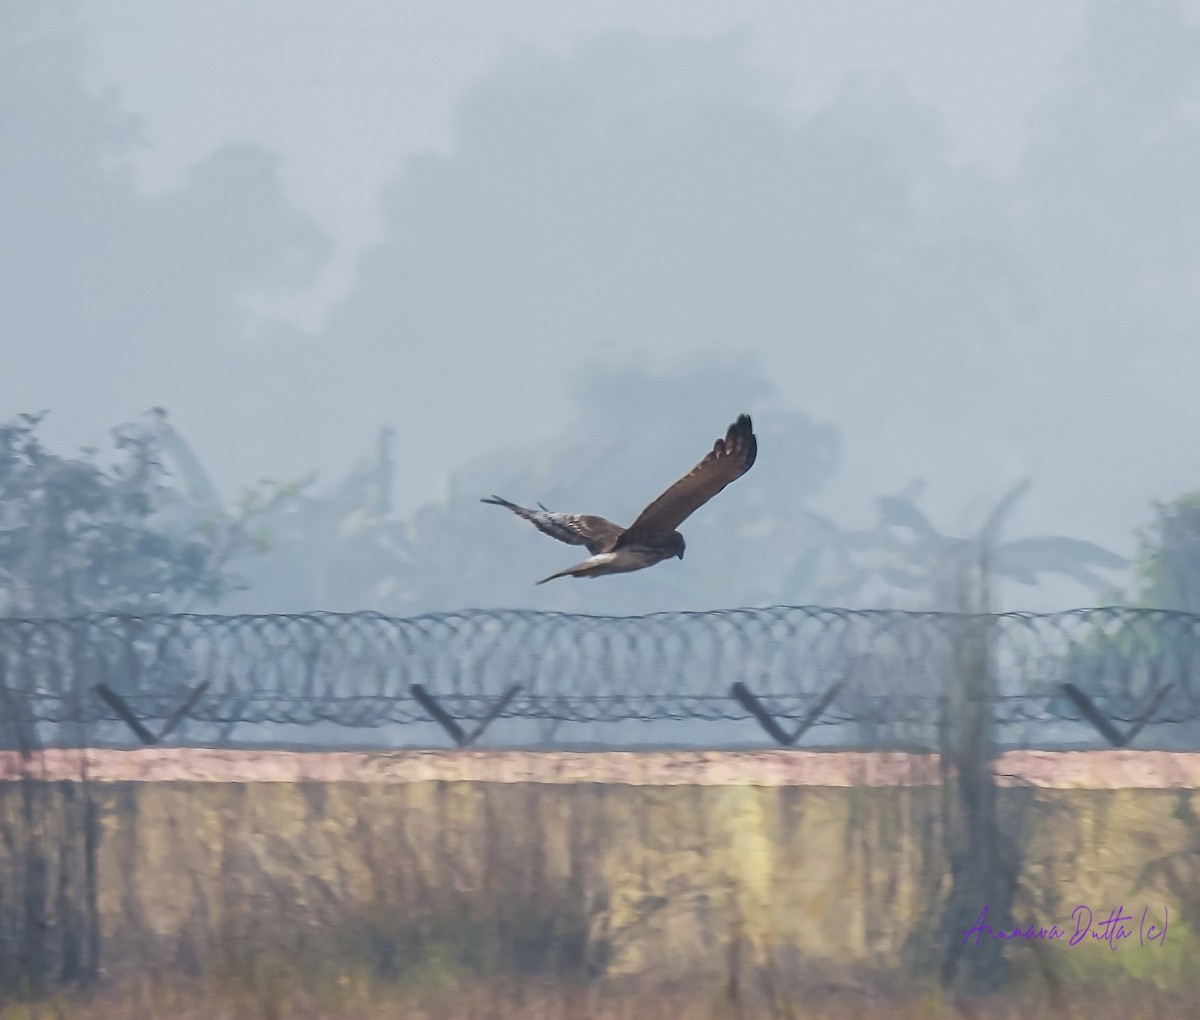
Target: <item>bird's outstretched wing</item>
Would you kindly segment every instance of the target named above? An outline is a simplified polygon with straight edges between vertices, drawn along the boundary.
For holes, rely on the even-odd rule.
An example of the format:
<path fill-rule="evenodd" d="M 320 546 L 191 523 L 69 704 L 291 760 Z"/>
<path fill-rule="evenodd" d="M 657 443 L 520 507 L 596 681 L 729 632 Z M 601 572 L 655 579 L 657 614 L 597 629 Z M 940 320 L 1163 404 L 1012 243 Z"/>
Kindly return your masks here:
<path fill-rule="evenodd" d="M 586 546 L 589 552 L 594 555 L 611 550 L 623 531 L 621 527 L 599 516 L 548 511 L 543 506 L 539 511 L 523 507 L 494 495 L 490 499 L 486 498 L 480 502 L 505 507 L 522 518 L 532 523 L 542 532 L 565 543 Z"/>
<path fill-rule="evenodd" d="M 729 428 L 724 438 L 716 441 L 711 451 L 687 474 L 678 480 L 646 507 L 630 527 L 620 535 L 616 545 L 625 546 L 651 536 L 660 536 L 672 532 L 688 517 L 729 484 L 748 471 L 756 459 L 757 445 L 750 417 L 743 414 Z"/>

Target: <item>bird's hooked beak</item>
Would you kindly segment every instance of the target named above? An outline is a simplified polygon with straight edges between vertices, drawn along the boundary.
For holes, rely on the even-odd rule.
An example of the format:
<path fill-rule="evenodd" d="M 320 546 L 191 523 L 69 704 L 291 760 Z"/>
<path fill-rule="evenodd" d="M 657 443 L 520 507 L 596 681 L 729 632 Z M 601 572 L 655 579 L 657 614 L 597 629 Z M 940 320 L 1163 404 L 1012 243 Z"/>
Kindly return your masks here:
<path fill-rule="evenodd" d="M 680 549 L 678 553 L 678 558 L 682 561 L 686 547 L 687 546 L 681 545 Z"/>

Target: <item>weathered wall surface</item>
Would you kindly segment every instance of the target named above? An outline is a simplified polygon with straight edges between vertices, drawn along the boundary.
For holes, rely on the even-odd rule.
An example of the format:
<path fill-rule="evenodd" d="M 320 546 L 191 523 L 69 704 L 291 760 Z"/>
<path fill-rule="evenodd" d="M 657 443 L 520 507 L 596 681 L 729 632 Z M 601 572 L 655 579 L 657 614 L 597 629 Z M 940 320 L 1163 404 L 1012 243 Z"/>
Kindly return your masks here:
<path fill-rule="evenodd" d="M 484 967 L 577 965 L 608 974 L 724 972 L 736 966 L 906 966 L 936 952 L 932 934 L 947 884 L 936 759 L 776 752 L 717 755 L 563 755 L 504 752 L 287 756 L 162 751 L 89 753 L 84 786 L 78 757 L 44 758 L 34 779 L 16 780 L 20 762 L 0 762 L 0 830 L 0 909 L 16 910 L 33 880 L 49 904 L 50 926 L 62 921 L 80 877 L 80 800 L 84 790 L 94 809 L 96 917 L 101 964 L 113 974 L 150 963 L 202 968 L 262 951 L 333 968 L 354 962 L 396 972 L 444 952 Z M 1023 848 L 1017 918 L 1022 926 L 1073 928 L 1072 909 L 1087 904 L 1097 926 L 1123 903 L 1133 936 L 1117 944 L 1020 943 L 1013 957 L 1097 975 L 1138 974 L 1169 985 L 1188 979 L 1200 950 L 1192 931 L 1200 905 L 1200 755 L 1090 752 L 1001 759 L 1001 812 L 1007 833 Z M 1144 907 L 1155 924 L 1168 923 L 1166 942 L 1138 945 Z"/>

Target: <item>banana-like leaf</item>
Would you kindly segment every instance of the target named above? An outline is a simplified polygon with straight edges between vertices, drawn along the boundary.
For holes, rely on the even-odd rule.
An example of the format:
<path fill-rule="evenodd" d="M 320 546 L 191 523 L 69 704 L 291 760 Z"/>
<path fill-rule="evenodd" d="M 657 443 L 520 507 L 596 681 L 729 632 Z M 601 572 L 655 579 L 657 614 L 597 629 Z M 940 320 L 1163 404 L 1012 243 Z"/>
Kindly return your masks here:
<path fill-rule="evenodd" d="M 988 547 L 995 547 L 1003 522 L 1017 502 L 1031 487 L 1032 481 L 1027 478 L 1019 481 L 1001 499 L 993 509 L 985 522 L 978 535 L 978 540 Z"/>
<path fill-rule="evenodd" d="M 944 538 L 911 500 L 903 497 L 884 496 L 877 498 L 877 504 L 880 514 L 881 524 L 890 524 L 908 529 L 926 539 L 939 540 Z"/>
<path fill-rule="evenodd" d="M 1026 568 L 1041 572 L 1060 570 L 1066 567 L 1091 566 L 1112 569 L 1120 569 L 1129 565 L 1129 559 L 1090 541 L 1060 536 L 1039 536 L 1005 543 L 997 551 L 997 557 L 1010 564 L 1019 564 Z"/>
<path fill-rule="evenodd" d="M 221 514 L 225 512 L 219 493 L 191 447 L 167 420 L 166 412 L 156 407 L 151 413 L 155 418 L 154 430 L 163 450 L 172 460 L 190 498 L 212 512 Z"/>

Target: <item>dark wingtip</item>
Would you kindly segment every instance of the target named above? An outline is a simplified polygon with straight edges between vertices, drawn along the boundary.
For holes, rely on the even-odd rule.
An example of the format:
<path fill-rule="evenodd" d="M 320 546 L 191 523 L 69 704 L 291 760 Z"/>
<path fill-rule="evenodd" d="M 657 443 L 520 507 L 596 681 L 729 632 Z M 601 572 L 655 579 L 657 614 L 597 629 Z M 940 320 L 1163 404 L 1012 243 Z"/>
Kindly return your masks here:
<path fill-rule="evenodd" d="M 504 506 L 509 502 L 493 494 L 490 498 L 480 498 L 481 503 Z"/>
<path fill-rule="evenodd" d="M 736 438 L 744 440 L 746 447 L 744 470 L 748 470 L 755 462 L 757 455 L 757 439 L 753 432 L 751 417 L 744 413 L 739 415 L 734 424 L 730 426 L 727 436 L 727 440 L 731 441 Z"/>
<path fill-rule="evenodd" d="M 752 434 L 753 425 L 749 415 L 743 413 L 739 415 L 735 421 L 727 428 L 726 439 L 732 440 L 735 436 L 747 436 Z"/>

